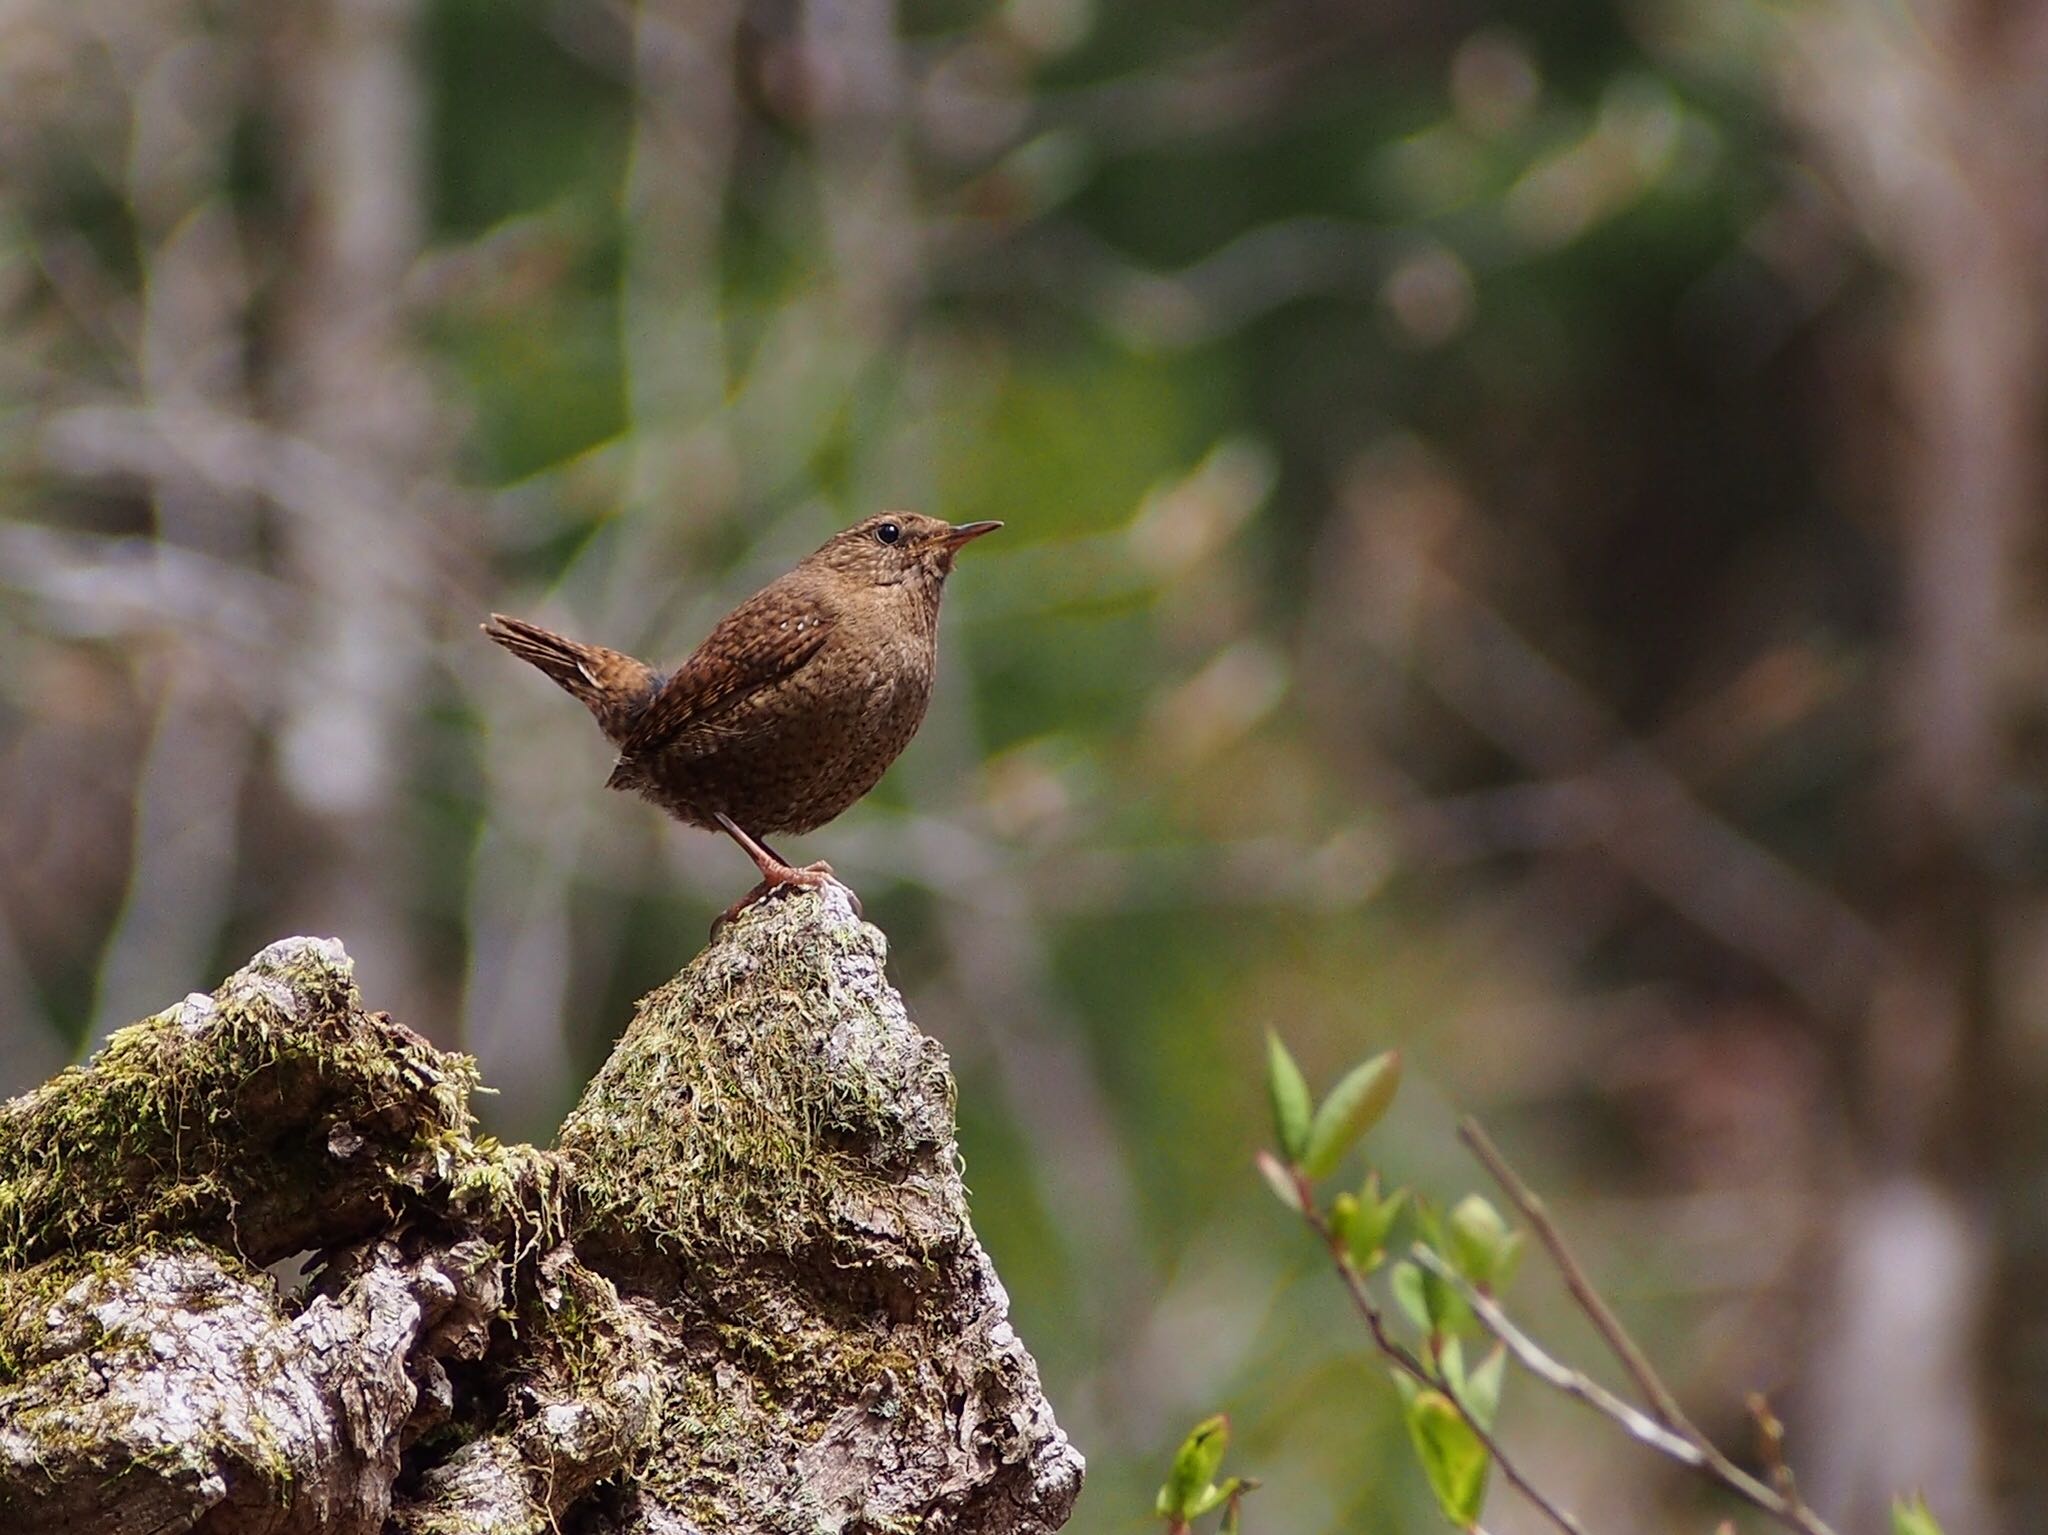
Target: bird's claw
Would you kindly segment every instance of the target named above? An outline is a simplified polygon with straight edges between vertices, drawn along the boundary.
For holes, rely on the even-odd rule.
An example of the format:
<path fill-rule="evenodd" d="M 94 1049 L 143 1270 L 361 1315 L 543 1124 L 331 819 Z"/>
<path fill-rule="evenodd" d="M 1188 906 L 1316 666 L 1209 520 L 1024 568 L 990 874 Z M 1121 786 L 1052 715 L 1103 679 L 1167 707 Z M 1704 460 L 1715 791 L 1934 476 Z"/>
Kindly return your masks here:
<path fill-rule="evenodd" d="M 821 861 L 802 867 L 785 866 L 760 882 L 744 896 L 719 915 L 711 924 L 709 935 L 714 942 L 726 926 L 759 901 L 779 898 L 794 890 L 822 888 L 826 883 L 837 884 L 845 891 L 856 917 L 863 915 L 861 901 L 852 890 L 839 881 L 828 863 Z"/>

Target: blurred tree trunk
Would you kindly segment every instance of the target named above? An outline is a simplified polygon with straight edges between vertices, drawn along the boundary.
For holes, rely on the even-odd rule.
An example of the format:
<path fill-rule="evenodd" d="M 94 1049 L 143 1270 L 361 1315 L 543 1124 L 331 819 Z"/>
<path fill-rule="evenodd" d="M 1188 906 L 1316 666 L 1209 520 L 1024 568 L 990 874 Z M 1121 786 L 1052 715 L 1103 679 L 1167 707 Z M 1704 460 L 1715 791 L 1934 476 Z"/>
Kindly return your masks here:
<path fill-rule="evenodd" d="M 1856 219 L 1898 279 L 1893 375 L 1901 431 L 1886 445 L 1897 490 L 1906 622 L 1895 663 L 1896 773 L 1872 810 L 1893 962 L 1845 1056 L 1869 1182 L 1849 1202 L 1840 1235 L 1833 1325 L 1819 1338 L 1811 1372 L 1824 1413 L 1817 1501 L 1853 1528 L 1880 1523 L 1884 1498 L 1901 1486 L 1924 1486 L 1952 1535 L 2007 1530 L 2048 1528 L 2048 1471 L 2034 1452 L 2048 1433 L 2048 1373 L 2015 1324 L 2037 1308 L 2047 1252 L 2032 1204 L 2048 1097 L 2016 1016 L 2020 891 L 2010 883 L 2019 727 L 2030 712 L 2012 661 L 2035 653 L 2043 637 L 2036 596 L 2021 576 L 2039 554 L 2048 252 L 2048 5 L 1977 3 L 1895 9 L 1848 3 L 1799 14 L 1789 61 L 1792 110 L 1808 124 Z"/>
<path fill-rule="evenodd" d="M 315 820 L 323 845 L 304 861 L 294 923 L 349 934 L 366 968 L 401 1008 L 416 1005 L 417 969 L 402 918 L 406 869 L 389 851 L 411 844 L 399 824 L 410 739 L 426 680 L 428 613 L 449 507 L 430 505 L 422 487 L 443 455 L 434 397 L 411 342 L 403 293 L 424 239 L 424 108 L 413 56 L 417 0 L 309 0 L 280 9 L 271 41 L 272 112 L 281 126 L 291 220 L 272 392 L 287 447 L 288 496 L 278 508 L 285 563 L 305 606 L 280 727 L 280 763 L 286 787 Z"/>
<path fill-rule="evenodd" d="M 246 337 L 252 300 L 242 226 L 228 189 L 234 126 L 247 107 L 253 50 L 244 36 L 196 31 L 164 39 L 158 62 L 135 93 L 128 190 L 146 274 L 136 355 L 139 415 L 160 420 L 165 438 L 187 423 L 244 419 L 251 413 Z M 135 788 L 136 824 L 126 903 L 105 947 L 91 1030 L 97 1042 L 154 1002 L 163 975 L 201 973 L 210 965 L 233 902 L 241 788 L 259 755 L 256 723 L 247 690 L 221 687 L 220 677 L 234 674 L 234 658 L 214 635 L 188 629 L 168 636 L 153 659 L 154 728 Z M 172 458 L 149 480 L 160 558 L 193 550 L 229 566 L 252 562 L 260 543 L 261 502 L 249 491 Z M 176 902 L 150 898 L 161 889 L 181 892 Z"/>

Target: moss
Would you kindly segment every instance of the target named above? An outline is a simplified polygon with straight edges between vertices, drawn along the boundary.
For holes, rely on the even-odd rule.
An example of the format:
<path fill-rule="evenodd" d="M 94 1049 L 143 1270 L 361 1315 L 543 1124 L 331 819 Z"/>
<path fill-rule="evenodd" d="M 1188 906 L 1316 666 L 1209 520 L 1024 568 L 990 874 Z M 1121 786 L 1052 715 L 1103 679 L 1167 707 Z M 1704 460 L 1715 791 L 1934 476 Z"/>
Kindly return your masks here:
<path fill-rule="evenodd" d="M 567 1238 L 569 1227 L 565 1170 L 558 1155 L 526 1144 L 505 1144 L 490 1136 L 471 1141 L 457 1136 L 447 1165 L 445 1199 L 448 1210 L 500 1238 L 507 1260 L 516 1265 L 553 1250 Z"/>
<path fill-rule="evenodd" d="M 50 1351 L 52 1342 L 49 1319 L 50 1309 L 81 1279 L 103 1276 L 116 1277 L 132 1266 L 132 1254 L 88 1254 L 68 1256 L 26 1268 L 0 1272 L 0 1386 L 17 1385 Z M 99 1341 L 98 1331 L 82 1340 L 85 1349 Z"/>
<path fill-rule="evenodd" d="M 801 1530 L 825 1512 L 791 1505 L 807 1495 L 760 1464 L 763 1447 L 815 1444 L 843 1409 L 866 1401 L 885 1416 L 953 1326 L 939 1260 L 967 1237 L 952 1161 L 952 1085 L 941 1050 L 913 1029 L 884 981 L 882 935 L 816 896 L 799 896 L 754 908 L 674 981 L 644 998 L 634 1023 L 563 1129 L 559 1144 L 575 1179 L 577 1228 L 652 1245 L 669 1259 L 668 1275 L 649 1278 L 669 1322 L 668 1383 L 656 1441 L 690 1450 L 658 1457 L 639 1474 L 647 1494 L 705 1529 Z"/>
<path fill-rule="evenodd" d="M 623 1365 L 640 1355 L 645 1346 L 612 1283 L 574 1260 L 548 1266 L 518 1312 L 527 1376 L 555 1391 L 573 1395 L 585 1388 L 603 1389 Z"/>
<path fill-rule="evenodd" d="M 850 952 L 881 970 L 880 933 L 858 924 L 826 924 L 795 909 L 819 899 L 801 895 L 748 912 L 674 980 L 643 999 L 634 1023 L 564 1126 L 558 1144 L 574 1164 L 581 1221 L 652 1237 L 673 1256 L 792 1254 L 816 1242 L 833 1223 L 872 1218 L 913 1233 L 926 1225 L 908 1205 L 920 1196 L 896 1174 L 932 1137 L 932 1127 L 905 1113 L 905 1103 L 929 1084 L 906 1082 L 906 1075 L 932 1075 L 950 1118 L 950 1081 L 936 1052 L 909 1063 L 854 1048 L 835 1049 L 850 1009 L 873 1011 L 871 1000 L 846 995 L 842 957 Z"/>
<path fill-rule="evenodd" d="M 0 1268 L 18 1267 L 58 1251 L 113 1246 L 150 1234 L 194 1233 L 263 1263 L 370 1228 L 404 1191 L 421 1188 L 465 1159 L 475 1064 L 466 1056 L 444 1054 L 382 1016 L 362 1013 L 346 955 L 332 943 L 298 939 L 268 948 L 209 999 L 196 997 L 116 1033 L 99 1055 L 0 1109 Z"/>
<path fill-rule="evenodd" d="M 394 1525 L 411 1534 L 574 1525 L 581 1500 L 647 1508 L 702 1529 L 804 1534 L 843 1522 L 847 1496 L 806 1484 L 809 1452 L 830 1434 L 822 1461 L 913 1445 L 977 1486 L 986 1469 L 958 1439 L 956 1392 L 977 1391 L 994 1291 L 968 1228 L 952 1133 L 952 1086 L 942 1050 L 916 1032 L 884 980 L 882 938 L 831 892 L 764 904 L 733 925 L 675 981 L 653 993 L 549 1151 L 474 1136 L 467 1105 L 475 1068 L 360 1006 L 339 947 L 303 940 L 272 947 L 220 989 L 124 1031 L 89 1065 L 0 1110 L 0 1383 L 37 1391 L 125 1340 L 80 1337 L 98 1323 L 65 1295 L 95 1277 L 117 1287 L 142 1252 L 182 1242 L 211 1255 L 224 1288 L 264 1282 L 254 1267 L 302 1247 L 342 1247 L 311 1293 L 336 1294 L 363 1265 L 435 1261 L 436 1318 L 413 1345 L 449 1362 L 454 1414 L 413 1443 Z M 868 1505 L 866 1531 L 915 1529 L 903 1498 L 954 1498 L 961 1481 L 918 1495 L 913 1481 Z M 263 1428 L 233 1452 L 276 1492 L 292 1472 Z M 146 1437 L 130 1458 L 166 1481 L 188 1471 Z M 212 1304 L 204 1278 L 175 1297 L 181 1310 Z M 265 1375 L 255 1344 L 237 1356 L 246 1376 Z"/>

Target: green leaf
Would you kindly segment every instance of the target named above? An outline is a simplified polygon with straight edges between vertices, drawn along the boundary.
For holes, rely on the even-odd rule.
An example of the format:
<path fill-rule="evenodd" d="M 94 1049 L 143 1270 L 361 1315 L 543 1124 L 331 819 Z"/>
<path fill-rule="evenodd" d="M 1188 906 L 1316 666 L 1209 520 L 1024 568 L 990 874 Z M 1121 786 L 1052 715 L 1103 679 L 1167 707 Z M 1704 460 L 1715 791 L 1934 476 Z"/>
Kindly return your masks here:
<path fill-rule="evenodd" d="M 1393 1101 L 1401 1077 L 1399 1052 L 1386 1052 L 1360 1064 L 1339 1081 L 1314 1115 L 1300 1160 L 1303 1169 L 1312 1179 L 1329 1175 L 1356 1142 L 1380 1120 Z"/>
<path fill-rule="evenodd" d="M 1302 1188 L 1293 1170 L 1262 1147 L 1255 1155 L 1255 1162 L 1260 1173 L 1281 1203 L 1296 1213 L 1306 1213 L 1308 1207 L 1305 1202 Z"/>
<path fill-rule="evenodd" d="M 1464 1384 L 1464 1369 L 1461 1343 L 1456 1337 L 1445 1338 L 1434 1351 L 1434 1362 L 1439 1376 L 1461 1397 Z"/>
<path fill-rule="evenodd" d="M 1348 1249 L 1361 1211 L 1357 1197 L 1349 1192 L 1342 1192 L 1335 1197 L 1328 1212 L 1328 1225 L 1333 1238 Z"/>
<path fill-rule="evenodd" d="M 1447 1281 L 1425 1270 L 1423 1274 L 1424 1295 L 1436 1332 L 1447 1337 L 1476 1330 L 1476 1319 L 1467 1303 Z"/>
<path fill-rule="evenodd" d="M 1431 1333 L 1436 1330 L 1429 1308 L 1429 1302 L 1425 1292 L 1423 1271 L 1412 1262 L 1402 1260 L 1394 1265 L 1390 1273 L 1390 1287 L 1396 1303 L 1412 1325 L 1422 1332 Z"/>
<path fill-rule="evenodd" d="M 1417 1389 L 1406 1405 L 1404 1415 L 1411 1438 L 1428 1481 L 1447 1517 L 1467 1531 L 1478 1523 L 1483 1509 L 1490 1458 L 1488 1451 L 1448 1398 L 1436 1389 Z"/>
<path fill-rule="evenodd" d="M 1267 1082 L 1278 1141 L 1287 1162 L 1300 1163 L 1307 1144 L 1312 1114 L 1312 1102 L 1308 1087 L 1298 1066 L 1276 1032 L 1267 1030 Z"/>
<path fill-rule="evenodd" d="M 1156 1512 L 1163 1517 L 1184 1523 L 1196 1516 L 1196 1505 L 1215 1490 L 1213 1483 L 1228 1444 L 1229 1426 L 1227 1416 L 1215 1415 L 1201 1422 L 1186 1437 L 1176 1453 L 1168 1480 L 1160 1489 L 1155 1504 Z M 1216 1505 L 1209 1502 L 1201 1511 Z"/>
<path fill-rule="evenodd" d="M 1496 1415 L 1505 1373 L 1506 1353 L 1503 1347 L 1495 1345 L 1477 1368 L 1467 1372 L 1461 1342 L 1455 1335 L 1444 1338 L 1435 1349 L 1434 1360 L 1440 1378 L 1457 1404 L 1462 1404 L 1483 1427 L 1490 1428 Z"/>
<path fill-rule="evenodd" d="M 1917 1494 L 1912 1497 L 1894 1499 L 1891 1511 L 1891 1523 L 1892 1535 L 1942 1535 L 1942 1530 L 1923 1498 Z"/>
<path fill-rule="evenodd" d="M 1469 1373 L 1458 1386 L 1459 1398 L 1482 1425 L 1490 1430 L 1496 1419 L 1505 1377 L 1506 1353 L 1504 1347 L 1496 1345 L 1478 1367 Z"/>
<path fill-rule="evenodd" d="M 1210 1483 L 1195 1500 L 1189 1511 L 1189 1518 L 1198 1518 L 1221 1506 L 1238 1492 L 1241 1486 L 1240 1478 L 1232 1477 L 1220 1484 Z"/>
<path fill-rule="evenodd" d="M 1387 1239 L 1407 1197 L 1406 1190 L 1398 1189 L 1384 1199 L 1380 1198 L 1377 1172 L 1370 1174 L 1355 1200 L 1356 1209 L 1345 1234 L 1354 1266 L 1364 1273 L 1374 1272 L 1384 1262 Z"/>
<path fill-rule="evenodd" d="M 1518 1230 L 1510 1233 L 1501 1246 L 1492 1288 L 1497 1292 L 1505 1289 L 1510 1283 L 1519 1267 L 1526 1245 L 1526 1233 Z"/>
<path fill-rule="evenodd" d="M 1433 1339 L 1447 1338 L 1473 1329 L 1477 1322 L 1469 1307 L 1449 1284 L 1413 1263 L 1403 1259 L 1390 1270 L 1393 1295 L 1401 1310 L 1416 1327 Z"/>
<path fill-rule="evenodd" d="M 1471 1193 L 1452 1210 L 1447 1222 L 1448 1254 L 1457 1270 L 1475 1286 L 1490 1289 L 1505 1281 L 1505 1271 L 1519 1256 L 1520 1240 L 1486 1198 Z"/>
<path fill-rule="evenodd" d="M 1464 1351 L 1455 1339 L 1444 1339 L 1444 1346 L 1436 1351 L 1436 1372 L 1454 1386 L 1464 1386 Z"/>

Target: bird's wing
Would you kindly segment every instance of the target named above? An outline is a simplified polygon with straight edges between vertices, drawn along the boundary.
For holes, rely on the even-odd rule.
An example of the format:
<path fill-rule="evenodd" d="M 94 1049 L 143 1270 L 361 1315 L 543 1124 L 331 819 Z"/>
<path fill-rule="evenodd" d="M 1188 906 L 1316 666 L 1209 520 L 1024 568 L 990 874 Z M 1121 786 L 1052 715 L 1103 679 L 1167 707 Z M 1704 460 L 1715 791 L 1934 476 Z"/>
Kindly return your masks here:
<path fill-rule="evenodd" d="M 622 758 L 636 757 L 682 744 L 710 748 L 731 725 L 730 713 L 749 697 L 794 675 L 820 650 L 834 625 L 830 612 L 810 594 L 771 585 L 733 610 L 664 684 L 622 745 Z"/>

